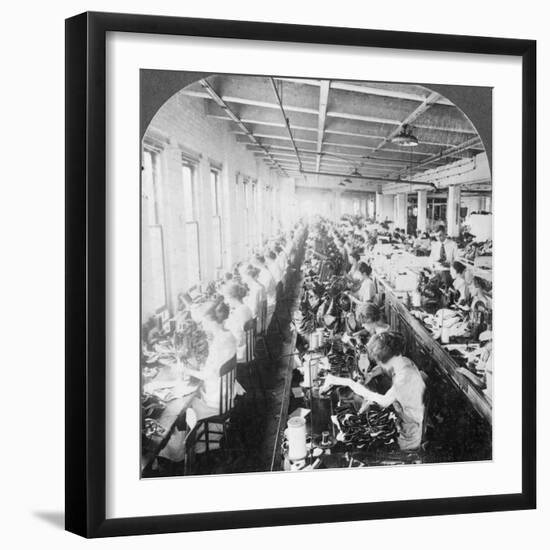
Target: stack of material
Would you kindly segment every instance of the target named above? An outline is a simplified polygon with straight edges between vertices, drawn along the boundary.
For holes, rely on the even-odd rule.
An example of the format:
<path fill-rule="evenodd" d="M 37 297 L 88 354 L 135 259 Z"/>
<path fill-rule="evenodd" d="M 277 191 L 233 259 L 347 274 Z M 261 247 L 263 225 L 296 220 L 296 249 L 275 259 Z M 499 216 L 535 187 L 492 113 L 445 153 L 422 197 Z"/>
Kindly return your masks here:
<path fill-rule="evenodd" d="M 392 407 L 382 408 L 374 403 L 365 412 L 358 414 L 352 404 L 348 403 L 336 408 L 332 420 L 338 429 L 337 440 L 350 450 L 358 450 L 372 452 L 379 450 L 389 451 L 397 448 L 397 435 L 396 416 Z"/>

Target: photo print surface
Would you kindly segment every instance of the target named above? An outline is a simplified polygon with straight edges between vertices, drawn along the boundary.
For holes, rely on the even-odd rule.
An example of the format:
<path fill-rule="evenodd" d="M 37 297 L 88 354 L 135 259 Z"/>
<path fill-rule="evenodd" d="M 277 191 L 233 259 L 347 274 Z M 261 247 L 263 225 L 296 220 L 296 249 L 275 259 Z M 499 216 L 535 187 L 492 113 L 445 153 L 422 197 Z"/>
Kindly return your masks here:
<path fill-rule="evenodd" d="M 492 460 L 493 377 L 492 350 L 492 92 L 491 88 L 398 82 L 360 81 L 148 70 L 140 70 L 141 146 L 141 476 L 147 478 L 379 467 Z"/>

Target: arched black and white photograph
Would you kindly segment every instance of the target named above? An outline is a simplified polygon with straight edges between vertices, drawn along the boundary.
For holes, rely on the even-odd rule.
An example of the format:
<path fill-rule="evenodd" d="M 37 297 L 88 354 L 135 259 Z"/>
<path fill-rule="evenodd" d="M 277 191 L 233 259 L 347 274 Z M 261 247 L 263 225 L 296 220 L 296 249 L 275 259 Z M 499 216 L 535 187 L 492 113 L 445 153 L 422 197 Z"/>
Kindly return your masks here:
<path fill-rule="evenodd" d="M 493 379 L 492 266 L 491 88 L 447 86 L 449 96 L 466 97 L 481 110 L 485 128 L 476 128 L 465 111 L 435 86 L 409 83 L 212 74 L 196 79 L 184 72 L 141 70 L 142 94 L 181 78 L 188 83 L 169 96 L 149 122 L 141 146 L 141 476 L 152 477 L 378 467 L 492 460 Z"/>

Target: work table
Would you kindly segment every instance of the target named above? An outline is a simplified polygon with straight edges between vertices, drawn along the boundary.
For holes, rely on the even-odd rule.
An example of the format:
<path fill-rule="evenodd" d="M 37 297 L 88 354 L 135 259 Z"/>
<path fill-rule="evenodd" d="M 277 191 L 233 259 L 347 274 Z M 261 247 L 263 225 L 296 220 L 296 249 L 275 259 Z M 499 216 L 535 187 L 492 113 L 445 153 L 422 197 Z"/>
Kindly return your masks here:
<path fill-rule="evenodd" d="M 411 312 L 386 281 L 382 278 L 377 278 L 379 296 L 383 295 L 386 318 L 392 329 L 398 331 L 404 335 L 410 347 L 416 347 L 416 352 L 420 357 L 425 356 L 430 357 L 440 370 L 453 384 L 459 390 L 463 393 L 477 413 L 490 424 L 492 423 L 492 401 L 482 390 L 477 387 L 465 376 L 459 372 L 459 365 L 442 345 L 435 339 L 429 331 Z"/>

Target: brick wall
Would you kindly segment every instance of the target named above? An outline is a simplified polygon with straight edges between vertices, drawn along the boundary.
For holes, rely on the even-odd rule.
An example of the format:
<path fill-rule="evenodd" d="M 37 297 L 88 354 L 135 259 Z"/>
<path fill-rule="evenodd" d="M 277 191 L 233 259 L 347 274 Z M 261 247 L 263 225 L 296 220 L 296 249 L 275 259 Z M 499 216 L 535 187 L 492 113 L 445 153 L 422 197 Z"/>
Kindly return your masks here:
<path fill-rule="evenodd" d="M 245 241 L 246 220 L 244 187 L 255 181 L 258 187 L 257 206 L 253 211 L 255 233 L 252 246 L 260 246 L 262 237 L 269 237 L 281 229 L 286 229 L 293 223 L 295 208 L 293 180 L 281 177 L 269 168 L 241 143 L 237 142 L 230 123 L 206 115 L 206 100 L 186 96 L 180 93 L 175 95 L 163 105 L 151 122 L 146 137 L 156 136 L 162 168 L 159 203 L 159 217 L 163 232 L 168 306 L 172 309 L 177 302 L 177 295 L 190 286 L 186 261 L 186 226 L 183 212 L 182 153 L 193 160 L 198 184 L 198 213 L 200 248 L 201 280 L 206 283 L 216 277 L 215 253 L 212 245 L 213 233 L 213 212 L 210 181 L 210 166 L 220 168 L 223 263 L 225 271 L 237 261 L 245 259 L 249 253 Z M 151 278 L 143 276 L 145 284 L 142 290 L 142 315 L 145 320 L 154 312 L 156 306 L 147 283 Z M 147 272 L 151 260 L 148 246 L 142 246 L 142 272 Z M 142 241 L 145 242 L 148 224 L 142 212 Z"/>

